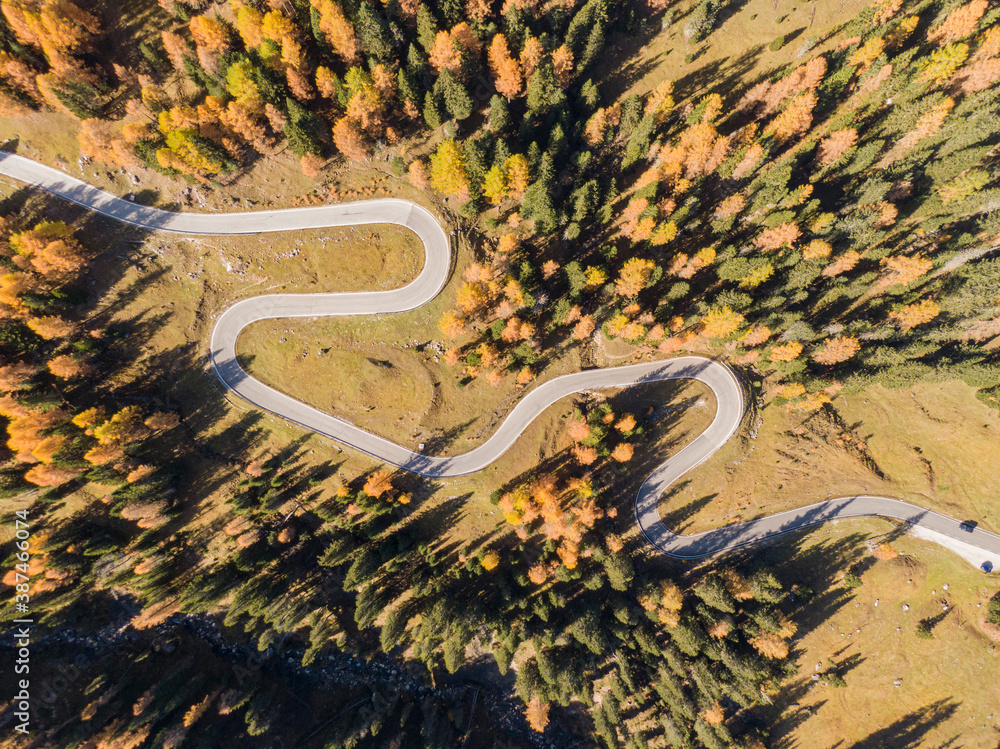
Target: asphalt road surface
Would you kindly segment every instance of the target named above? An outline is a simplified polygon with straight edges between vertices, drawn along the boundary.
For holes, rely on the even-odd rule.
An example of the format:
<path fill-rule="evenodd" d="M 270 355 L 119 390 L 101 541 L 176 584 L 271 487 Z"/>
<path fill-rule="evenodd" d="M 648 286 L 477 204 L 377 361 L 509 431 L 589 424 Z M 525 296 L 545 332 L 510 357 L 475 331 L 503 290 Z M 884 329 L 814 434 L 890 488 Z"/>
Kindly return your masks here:
<path fill-rule="evenodd" d="M 392 291 L 325 294 L 278 294 L 248 298 L 233 305 L 220 316 L 211 336 L 210 353 L 215 372 L 225 387 L 260 408 L 400 468 L 427 477 L 452 477 L 480 471 L 500 457 L 539 413 L 564 396 L 584 391 L 674 379 L 697 379 L 713 390 L 718 404 L 715 419 L 701 435 L 653 471 L 640 487 L 635 504 L 635 518 L 645 538 L 665 555 L 681 559 L 696 559 L 771 540 L 781 535 L 833 520 L 870 516 L 890 518 L 916 525 L 983 550 L 983 561 L 1000 570 L 1000 536 L 906 502 L 883 497 L 863 496 L 839 498 L 693 535 L 675 535 L 660 519 L 658 507 L 660 495 L 681 476 L 706 460 L 735 434 L 744 418 L 745 406 L 742 388 L 728 366 L 700 357 L 682 357 L 663 361 L 579 372 L 553 379 L 531 390 L 514 408 L 487 442 L 470 452 L 448 458 L 418 454 L 296 400 L 250 377 L 238 364 L 235 345 L 240 331 L 255 321 L 274 318 L 388 314 L 414 310 L 435 298 L 448 280 L 451 257 L 448 235 L 429 211 L 405 200 L 385 199 L 305 208 L 241 213 L 176 213 L 135 205 L 46 166 L 14 154 L 0 153 L 0 173 L 39 187 L 106 216 L 147 229 L 187 234 L 250 234 L 378 223 L 404 226 L 418 235 L 425 248 L 425 265 L 415 281 Z"/>

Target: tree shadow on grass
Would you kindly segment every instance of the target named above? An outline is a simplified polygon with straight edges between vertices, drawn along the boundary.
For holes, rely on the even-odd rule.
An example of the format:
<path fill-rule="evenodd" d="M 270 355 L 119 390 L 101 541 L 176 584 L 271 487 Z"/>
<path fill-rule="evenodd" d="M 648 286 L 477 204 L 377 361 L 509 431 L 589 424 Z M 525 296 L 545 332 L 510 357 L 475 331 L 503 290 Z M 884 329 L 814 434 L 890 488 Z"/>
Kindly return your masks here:
<path fill-rule="evenodd" d="M 615 34 L 605 52 L 606 65 L 603 69 L 611 72 L 600 83 L 605 98 L 620 96 L 657 67 L 660 61 L 656 58 L 646 59 L 636 54 L 636 50 L 650 42 L 657 33 L 649 32 L 639 37 L 631 37 Z"/>
<path fill-rule="evenodd" d="M 771 570 L 790 587 L 798 585 L 799 594 L 793 594 L 793 602 L 798 605 L 793 617 L 798 626 L 797 641 L 828 621 L 842 607 L 853 600 L 855 590 L 842 583 L 841 572 L 848 570 L 868 553 L 864 545 L 866 534 L 854 533 L 843 538 L 810 543 L 811 529 L 783 535 L 776 543 L 748 548 L 737 555 L 738 563 Z M 804 592 L 808 588 L 812 595 Z"/>
<path fill-rule="evenodd" d="M 710 504 L 719 494 L 713 493 L 693 500 L 667 513 L 661 515 L 661 520 L 668 529 L 677 534 L 683 534 L 691 525 L 691 520 L 704 508 Z M 683 489 L 685 485 L 679 485 L 678 491 Z"/>
<path fill-rule="evenodd" d="M 928 733 L 936 727 L 953 716 L 961 703 L 956 702 L 952 699 L 943 699 L 926 705 L 889 725 L 850 745 L 848 749 L 906 749 L 926 745 L 924 741 Z M 936 745 L 936 749 L 948 749 L 959 746 L 960 737 L 956 736 Z M 840 742 L 837 747 L 847 746 Z"/>
<path fill-rule="evenodd" d="M 742 82 L 747 73 L 755 67 L 759 59 L 764 53 L 764 45 L 757 45 L 746 50 L 734 60 L 728 57 L 708 63 L 678 79 L 674 85 L 675 99 L 679 101 L 715 91 L 721 94 L 725 101 L 735 94 L 741 95 L 744 89 L 741 85 L 738 89 L 737 84 Z M 731 99 L 728 103 L 735 103 Z"/>
<path fill-rule="evenodd" d="M 854 654 L 836 664 L 834 668 L 830 668 L 824 663 L 821 672 L 814 672 L 783 684 L 780 699 L 784 704 L 795 706 L 807 696 L 811 690 L 832 690 L 837 688 L 828 683 L 829 677 L 834 674 L 845 679 L 849 673 L 860 666 L 866 659 L 859 654 Z M 814 715 L 829 701 L 824 699 L 806 706 L 801 704 L 795 710 L 785 713 L 780 720 L 782 734 L 790 734 Z M 772 749 L 793 749 L 794 745 L 790 740 L 779 739 L 771 745 Z M 802 653 L 793 653 L 792 659 L 798 659 Z M 814 679 L 814 674 L 820 678 Z"/>
<path fill-rule="evenodd" d="M 464 434 L 467 429 L 478 421 L 478 417 L 473 417 L 467 421 L 445 430 L 441 430 L 441 433 L 425 439 L 423 448 L 420 450 L 421 454 L 429 456 L 443 456 L 446 451 L 453 454 L 463 454 L 465 450 L 448 451 L 448 448 L 453 447 L 459 438 Z"/>

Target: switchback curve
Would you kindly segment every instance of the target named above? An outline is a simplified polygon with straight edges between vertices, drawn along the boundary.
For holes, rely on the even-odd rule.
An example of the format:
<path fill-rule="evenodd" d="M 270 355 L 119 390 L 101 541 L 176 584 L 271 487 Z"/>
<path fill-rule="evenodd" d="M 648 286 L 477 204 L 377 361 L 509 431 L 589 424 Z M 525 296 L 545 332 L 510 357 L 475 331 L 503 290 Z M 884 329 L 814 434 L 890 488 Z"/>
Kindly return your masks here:
<path fill-rule="evenodd" d="M 658 498 L 678 478 L 706 460 L 735 434 L 746 410 L 742 389 L 729 367 L 702 357 L 683 357 L 657 362 L 580 372 L 555 378 L 527 393 L 485 444 L 463 455 L 442 458 L 421 455 L 300 402 L 250 377 L 238 364 L 235 347 L 239 332 L 252 322 L 271 318 L 398 313 L 418 308 L 435 298 L 449 278 L 450 247 L 447 235 L 430 211 L 408 201 L 388 199 L 304 208 L 242 213 L 175 213 L 134 204 L 24 157 L 0 152 L 0 173 L 43 189 L 106 216 L 147 229 L 187 234 L 250 234 L 378 223 L 402 225 L 417 234 L 425 248 L 425 265 L 415 281 L 392 291 L 327 294 L 279 294 L 248 298 L 233 305 L 219 317 L 211 337 L 210 356 L 216 374 L 225 387 L 259 407 L 407 471 L 429 477 L 452 477 L 480 471 L 501 456 L 541 411 L 566 395 L 582 391 L 675 379 L 697 379 L 714 391 L 718 409 L 710 426 L 682 450 L 655 469 L 641 486 L 635 501 L 635 518 L 645 538 L 665 555 L 679 559 L 697 559 L 774 539 L 782 534 L 837 519 L 878 516 L 900 520 L 981 550 L 985 560 L 1000 568 L 1000 537 L 915 505 L 890 498 L 866 496 L 840 498 L 693 535 L 676 535 L 659 519 Z"/>

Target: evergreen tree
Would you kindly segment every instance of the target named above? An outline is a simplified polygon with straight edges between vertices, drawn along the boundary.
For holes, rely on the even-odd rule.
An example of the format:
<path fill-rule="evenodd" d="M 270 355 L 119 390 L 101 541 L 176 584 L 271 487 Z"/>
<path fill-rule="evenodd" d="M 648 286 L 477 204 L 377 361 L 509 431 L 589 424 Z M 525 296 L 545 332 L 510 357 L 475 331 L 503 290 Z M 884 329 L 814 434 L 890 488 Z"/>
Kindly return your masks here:
<path fill-rule="evenodd" d="M 424 96 L 423 116 L 425 121 L 430 128 L 437 128 L 442 124 L 443 118 L 440 106 L 437 99 L 432 92 L 428 91 Z"/>
<path fill-rule="evenodd" d="M 512 121 L 508 104 L 505 98 L 495 94 L 490 101 L 489 127 L 491 131 L 497 134 L 505 133 L 509 130 Z"/>
<path fill-rule="evenodd" d="M 400 68 L 397 77 L 397 86 L 400 98 L 402 100 L 410 102 L 419 109 L 424 99 L 423 92 L 415 76 L 406 68 Z"/>
<path fill-rule="evenodd" d="M 527 91 L 527 104 L 529 116 L 537 116 L 546 114 L 554 106 L 559 103 L 563 95 L 558 85 L 550 62 L 546 59 L 536 68 L 529 81 Z"/>
<path fill-rule="evenodd" d="M 694 589 L 695 594 L 708 605 L 717 610 L 728 613 L 736 613 L 736 603 L 719 578 L 712 574 L 701 581 Z"/>
<path fill-rule="evenodd" d="M 436 18 L 430 8 L 425 4 L 421 3 L 418 10 L 417 17 L 417 40 L 424 49 L 427 54 L 430 54 L 434 47 L 439 29 Z"/>
<path fill-rule="evenodd" d="M 572 221 L 577 222 L 583 222 L 596 208 L 600 193 L 600 189 L 597 180 L 590 180 L 575 190 L 571 194 L 570 199 L 573 210 L 572 217 Z"/>
<path fill-rule="evenodd" d="M 591 28 L 582 54 L 578 58 L 577 66 L 580 71 L 587 71 L 599 58 L 604 49 L 606 41 L 606 24 L 600 23 L 595 23 Z"/>
<path fill-rule="evenodd" d="M 441 73 L 434 87 L 435 97 L 444 102 L 446 110 L 458 121 L 467 119 L 472 114 L 472 102 L 462 83 L 449 70 L 445 69 Z"/>
<path fill-rule="evenodd" d="M 307 154 L 322 154 L 324 149 L 318 134 L 323 126 L 322 120 L 315 114 L 304 107 L 289 96 L 286 100 L 286 105 L 289 117 L 285 125 L 284 132 L 288 141 L 289 149 L 298 156 L 303 156 Z"/>
<path fill-rule="evenodd" d="M 451 28 L 461 23 L 465 20 L 465 9 L 461 0 L 437 0 L 437 8 L 439 15 L 443 20 L 447 27 Z"/>
<path fill-rule="evenodd" d="M 385 21 L 377 9 L 366 0 L 362 0 L 359 6 L 354 26 L 363 48 L 370 55 L 380 61 L 390 61 L 393 51 L 392 37 Z"/>
<path fill-rule="evenodd" d="M 627 142 L 624 156 L 622 162 L 622 170 L 627 171 L 646 158 L 651 144 L 651 138 L 655 130 L 655 116 L 651 114 L 641 119 L 636 128 L 632 130 Z"/>
<path fill-rule="evenodd" d="M 431 79 L 430 68 L 426 55 L 414 44 L 410 43 L 408 47 L 405 69 L 422 85 L 426 87 Z"/>

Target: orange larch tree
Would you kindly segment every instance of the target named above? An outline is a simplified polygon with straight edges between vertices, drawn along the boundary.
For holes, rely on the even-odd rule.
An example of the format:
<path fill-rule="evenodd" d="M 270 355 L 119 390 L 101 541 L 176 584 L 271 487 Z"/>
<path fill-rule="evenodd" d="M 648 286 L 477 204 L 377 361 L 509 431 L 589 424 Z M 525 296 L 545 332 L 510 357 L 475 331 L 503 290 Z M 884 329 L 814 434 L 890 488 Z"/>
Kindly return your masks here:
<path fill-rule="evenodd" d="M 371 154 L 369 147 L 362 132 L 353 119 L 347 116 L 340 118 L 333 129 L 333 136 L 334 142 L 339 151 L 352 161 L 362 161 L 368 159 Z"/>
<path fill-rule="evenodd" d="M 565 88 L 571 83 L 574 76 L 574 57 L 572 51 L 564 44 L 552 52 L 552 61 L 553 69 L 557 82 L 561 88 Z"/>
<path fill-rule="evenodd" d="M 906 286 L 916 281 L 931 269 L 934 264 L 931 260 L 919 257 L 896 256 L 883 259 L 882 263 L 886 272 L 877 285 L 882 288 L 886 288 L 898 285 Z"/>
<path fill-rule="evenodd" d="M 858 137 L 856 129 L 852 128 L 846 128 L 831 133 L 820 142 L 817 158 L 821 166 L 827 166 L 837 161 L 851 148 L 857 143 Z"/>
<path fill-rule="evenodd" d="M 316 9 L 319 17 L 319 28 L 326 40 L 337 55 L 349 66 L 361 61 L 360 46 L 358 38 L 350 21 L 346 18 L 340 5 L 336 0 L 311 0 L 312 7 Z"/>
<path fill-rule="evenodd" d="M 849 360 L 860 350 L 860 342 L 855 338 L 847 336 L 826 339 L 821 348 L 812 354 L 812 358 L 820 364 L 831 365 Z"/>
<path fill-rule="evenodd" d="M 497 33 L 493 38 L 490 44 L 487 55 L 489 65 L 494 77 L 494 82 L 497 92 L 508 99 L 512 99 L 520 95 L 523 90 L 524 80 L 519 62 L 511 56 L 508 44 L 504 35 Z"/>
<path fill-rule="evenodd" d="M 934 301 L 930 299 L 926 299 L 903 307 L 889 316 L 902 330 L 907 331 L 932 320 L 940 314 L 940 306 Z"/>
<path fill-rule="evenodd" d="M 988 0 L 972 0 L 972 1 L 951 11 L 945 21 L 928 33 L 928 40 L 942 46 L 968 37 L 974 32 L 981 18 L 989 6 Z"/>

